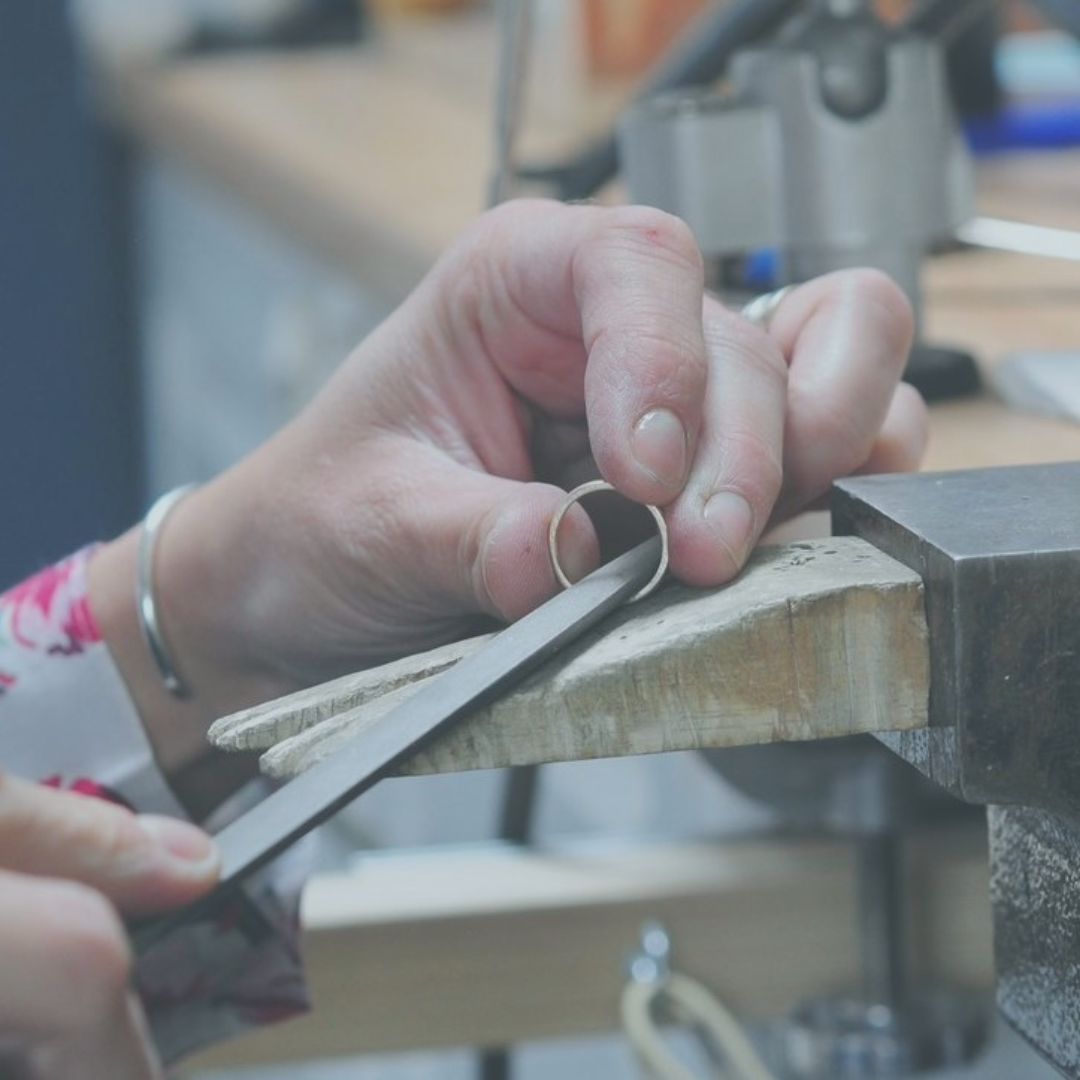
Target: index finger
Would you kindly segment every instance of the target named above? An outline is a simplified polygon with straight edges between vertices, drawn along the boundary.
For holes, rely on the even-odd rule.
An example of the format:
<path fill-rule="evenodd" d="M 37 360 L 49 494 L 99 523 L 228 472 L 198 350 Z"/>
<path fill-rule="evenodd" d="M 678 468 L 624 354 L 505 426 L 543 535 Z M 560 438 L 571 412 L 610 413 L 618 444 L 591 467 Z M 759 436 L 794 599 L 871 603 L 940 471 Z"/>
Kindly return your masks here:
<path fill-rule="evenodd" d="M 575 287 L 581 311 L 583 340 L 588 354 L 585 391 L 592 451 L 602 474 L 626 496 L 643 502 L 666 505 L 678 495 L 685 484 L 701 428 L 708 365 L 702 318 L 704 279 L 701 256 L 685 223 L 661 213 L 630 208 L 580 244 L 575 259 Z"/>
<path fill-rule="evenodd" d="M 702 258 L 686 224 L 656 208 L 573 206 L 521 199 L 490 212 L 463 240 L 436 278 L 448 296 L 447 320 L 464 356 L 475 352 L 476 342 L 514 391 L 555 418 L 574 419 L 587 415 L 592 453 L 604 477 L 631 499 L 660 504 L 672 502 L 684 485 L 700 429 L 707 365 L 702 319 L 704 276 Z"/>
<path fill-rule="evenodd" d="M 210 838 L 196 827 L 176 819 L 134 814 L 122 807 L 91 796 L 52 789 L 0 772 L 0 866 L 6 869 L 44 877 L 65 878 L 88 885 L 107 896 L 126 914 L 148 914 L 185 903 L 202 894 L 217 879 L 218 853 Z"/>

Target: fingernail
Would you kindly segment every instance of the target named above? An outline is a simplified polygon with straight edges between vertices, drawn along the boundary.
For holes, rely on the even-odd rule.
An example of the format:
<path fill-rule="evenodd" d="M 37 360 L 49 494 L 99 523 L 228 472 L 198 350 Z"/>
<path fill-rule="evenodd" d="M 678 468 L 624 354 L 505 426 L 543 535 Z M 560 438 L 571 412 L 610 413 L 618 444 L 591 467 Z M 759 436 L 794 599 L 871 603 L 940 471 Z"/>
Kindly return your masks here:
<path fill-rule="evenodd" d="M 205 832 L 193 825 L 178 818 L 155 815 L 139 815 L 137 819 L 139 825 L 153 840 L 177 862 L 183 864 L 192 872 L 201 872 L 216 866 L 221 859 L 217 846 Z"/>
<path fill-rule="evenodd" d="M 677 416 L 671 410 L 659 408 L 649 411 L 642 416 L 634 427 L 631 438 L 631 451 L 639 467 L 653 479 L 672 489 L 680 489 L 684 481 L 688 457 L 688 440 L 686 430 Z"/>
<path fill-rule="evenodd" d="M 754 519 L 750 504 L 740 495 L 731 491 L 721 491 L 714 494 L 705 504 L 703 515 L 719 541 L 728 552 L 737 569 L 741 567 L 747 558 L 754 534 Z"/>

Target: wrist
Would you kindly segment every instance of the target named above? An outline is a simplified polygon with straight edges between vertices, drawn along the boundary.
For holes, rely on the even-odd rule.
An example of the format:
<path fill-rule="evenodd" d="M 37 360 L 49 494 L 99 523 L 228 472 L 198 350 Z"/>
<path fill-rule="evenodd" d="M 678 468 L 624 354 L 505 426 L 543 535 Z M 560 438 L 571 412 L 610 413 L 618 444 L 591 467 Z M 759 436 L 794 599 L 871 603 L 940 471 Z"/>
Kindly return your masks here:
<path fill-rule="evenodd" d="M 220 772 L 222 755 L 210 747 L 205 736 L 210 723 L 218 717 L 279 695 L 288 689 L 268 671 L 259 668 L 245 653 L 245 636 L 235 619 L 240 607 L 233 591 L 244 579 L 221 563 L 220 539 L 207 540 L 205 496 L 213 493 L 199 490 L 176 505 L 158 532 L 153 550 L 151 584 L 156 616 L 156 631 L 169 659 L 188 692 L 183 698 L 168 690 L 146 638 L 139 614 L 139 570 L 143 525 L 98 548 L 88 566 L 88 595 L 92 612 L 140 717 L 158 765 L 174 787 L 182 780 L 199 792 L 199 804 L 218 802 L 228 791 L 214 792 L 205 777 Z M 228 790 L 236 786 L 233 761 L 226 768 Z M 240 764 L 243 777 L 251 774 L 250 761 Z"/>
<path fill-rule="evenodd" d="M 142 523 L 139 542 L 136 595 L 136 611 L 143 637 L 151 658 L 166 689 L 176 697 L 182 699 L 190 696 L 190 691 L 177 670 L 177 666 L 165 641 L 158 614 L 154 567 L 157 538 L 174 507 L 196 487 L 192 483 L 175 489 L 158 498 L 151 507 Z"/>

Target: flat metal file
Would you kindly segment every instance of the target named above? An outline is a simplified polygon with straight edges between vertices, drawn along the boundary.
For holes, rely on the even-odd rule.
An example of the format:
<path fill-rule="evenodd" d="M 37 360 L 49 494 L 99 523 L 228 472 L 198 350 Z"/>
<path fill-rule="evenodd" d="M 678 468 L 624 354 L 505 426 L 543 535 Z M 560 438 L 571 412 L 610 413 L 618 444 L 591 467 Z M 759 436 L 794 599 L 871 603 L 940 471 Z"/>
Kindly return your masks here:
<path fill-rule="evenodd" d="M 143 952 L 174 927 L 207 916 L 234 897 L 238 883 L 392 772 L 405 759 L 420 749 L 435 733 L 490 700 L 540 666 L 565 645 L 585 633 L 642 588 L 653 577 L 662 554 L 661 538 L 655 537 L 607 563 L 499 633 L 491 642 L 430 682 L 427 687 L 357 735 L 337 753 L 286 784 L 219 832 L 215 838 L 222 854 L 222 869 L 216 888 L 192 904 L 154 919 L 132 924 L 129 929 L 136 952 Z"/>

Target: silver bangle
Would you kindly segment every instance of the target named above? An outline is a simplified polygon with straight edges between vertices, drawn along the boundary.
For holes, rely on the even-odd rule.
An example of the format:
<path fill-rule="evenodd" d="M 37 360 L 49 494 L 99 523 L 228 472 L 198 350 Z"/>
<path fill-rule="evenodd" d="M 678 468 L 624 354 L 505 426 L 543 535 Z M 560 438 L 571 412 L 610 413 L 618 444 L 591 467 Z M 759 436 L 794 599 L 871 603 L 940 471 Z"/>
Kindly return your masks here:
<path fill-rule="evenodd" d="M 136 605 L 140 626 L 149 651 L 165 687 L 170 693 L 179 698 L 189 697 L 189 690 L 177 672 L 176 667 L 164 643 L 159 622 L 154 592 L 153 571 L 155 547 L 162 526 L 173 509 L 197 485 L 189 484 L 174 489 L 159 497 L 151 506 L 143 522 L 138 555 Z"/>

